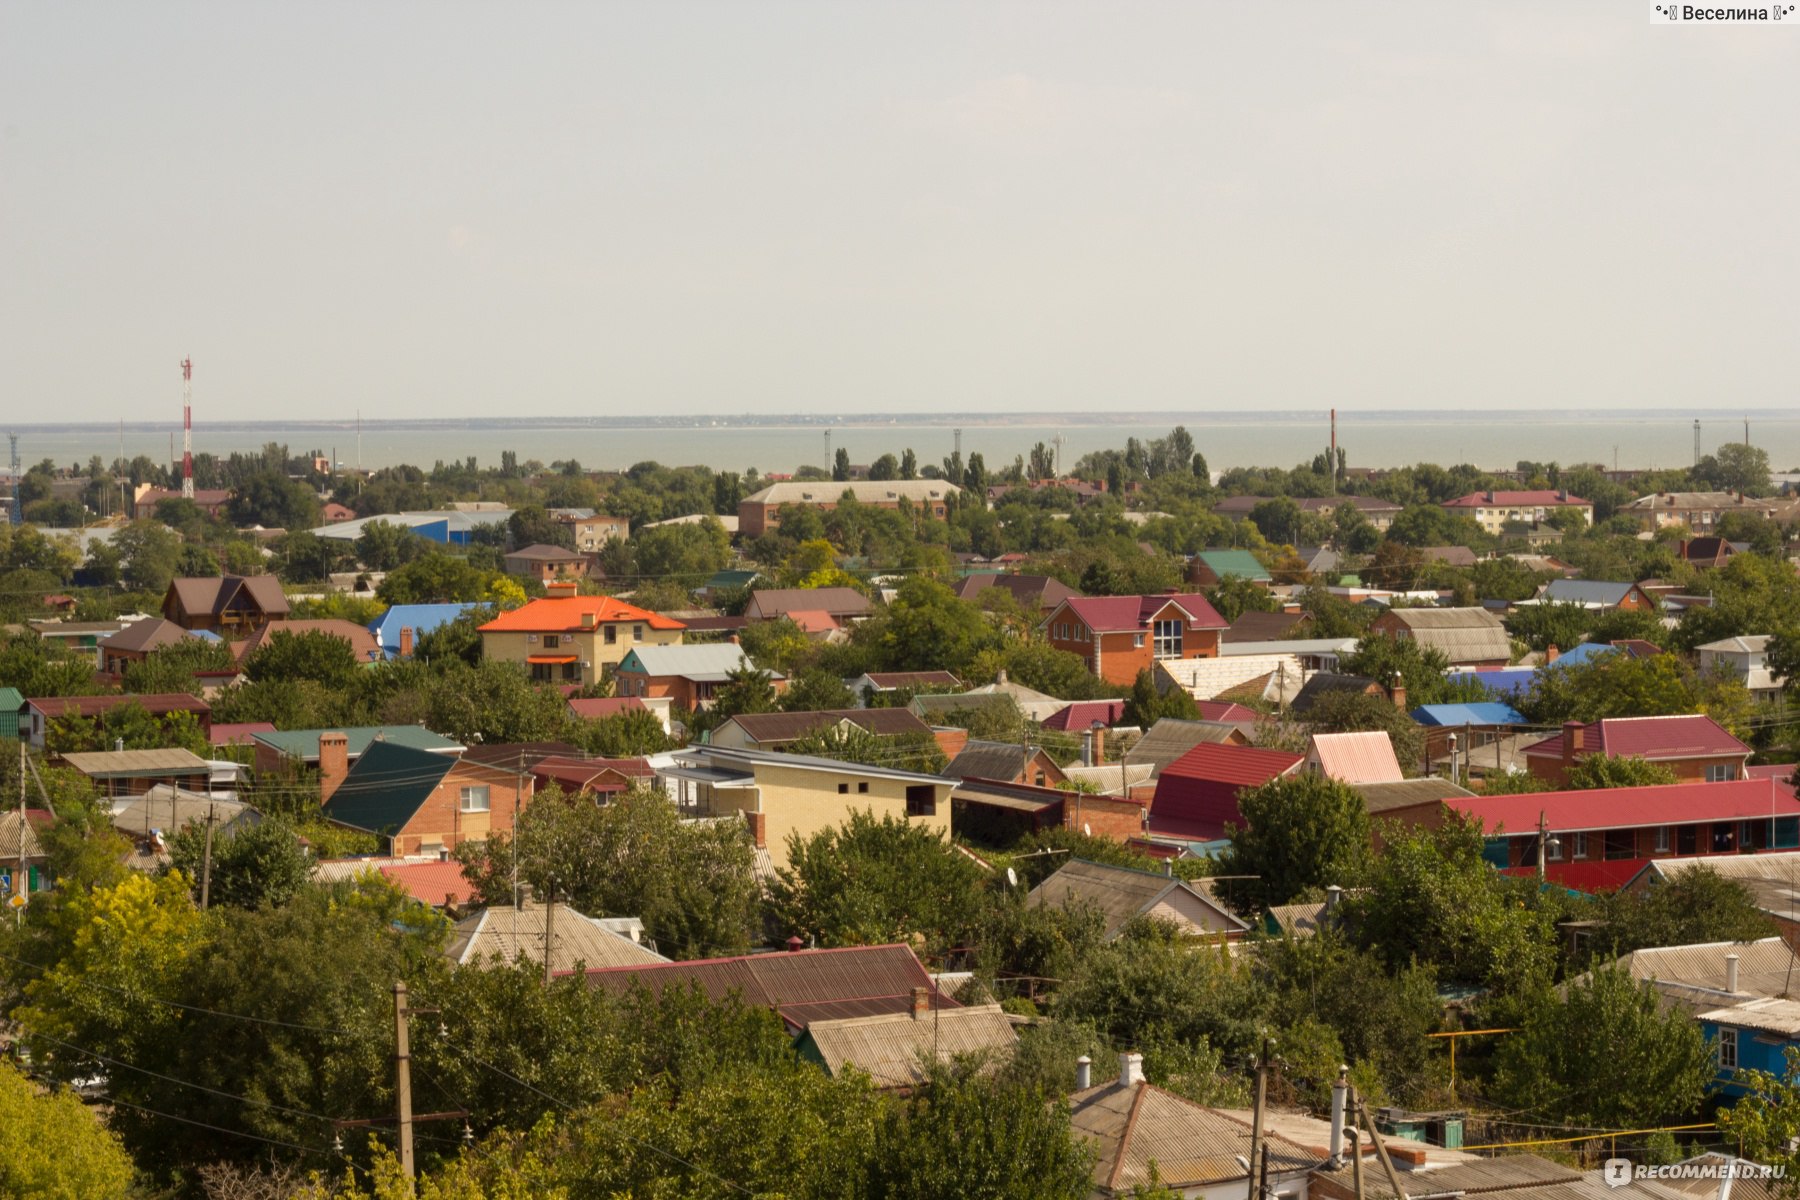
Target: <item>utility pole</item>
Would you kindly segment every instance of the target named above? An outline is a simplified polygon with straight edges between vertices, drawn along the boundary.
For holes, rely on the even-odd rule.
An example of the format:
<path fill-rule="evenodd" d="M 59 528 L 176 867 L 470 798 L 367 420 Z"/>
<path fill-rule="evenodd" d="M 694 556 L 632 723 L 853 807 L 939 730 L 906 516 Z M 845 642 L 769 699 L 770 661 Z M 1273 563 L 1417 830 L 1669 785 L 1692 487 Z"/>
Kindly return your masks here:
<path fill-rule="evenodd" d="M 1263 1119 L 1266 1093 L 1267 1065 L 1270 1054 L 1271 1042 L 1265 1037 L 1256 1062 L 1251 1140 L 1248 1159 L 1248 1173 L 1251 1177 L 1247 1182 L 1247 1190 L 1254 1191 L 1254 1175 L 1263 1147 Z"/>
<path fill-rule="evenodd" d="M 24 739 L 20 740 L 20 754 L 18 854 L 17 873 L 15 877 L 15 895 L 21 902 L 15 904 L 15 926 L 22 926 L 23 900 L 27 890 L 26 837 L 27 826 L 26 807 L 26 773 L 27 753 Z"/>
<path fill-rule="evenodd" d="M 397 980 L 393 987 L 395 1012 L 396 1046 L 395 1060 L 396 1064 L 397 1122 L 401 1167 L 409 1183 L 415 1175 L 408 1019 L 411 1013 L 407 1006 L 407 987 L 403 980 Z"/>
<path fill-rule="evenodd" d="M 1357 1110 L 1364 1126 L 1368 1131 L 1379 1160 L 1389 1181 L 1394 1196 L 1399 1200 L 1408 1200 L 1407 1194 L 1402 1186 L 1385 1147 L 1383 1140 L 1372 1119 L 1364 1101 L 1359 1096 L 1356 1102 Z"/>
<path fill-rule="evenodd" d="M 554 880 L 551 880 L 545 907 L 545 942 L 543 960 L 543 981 L 546 988 L 550 985 L 553 973 L 552 963 L 553 957 L 554 937 L 553 926 L 554 922 L 555 900 Z"/>
<path fill-rule="evenodd" d="M 182 476 L 181 493 L 184 498 L 192 500 L 194 495 L 191 436 L 191 358 L 184 358 L 181 364 L 183 375 L 183 406 L 184 410 Z"/>
<path fill-rule="evenodd" d="M 209 801 L 209 806 L 203 856 L 201 908 L 205 912 L 209 904 L 211 862 L 214 832 L 215 805 Z"/>
<path fill-rule="evenodd" d="M 1364 1200 L 1362 1161 L 1360 1142 L 1360 1132 L 1357 1127 L 1355 1115 L 1358 1105 L 1355 1089 L 1353 1085 L 1349 1088 L 1348 1099 L 1350 1115 L 1348 1134 L 1351 1155 L 1353 1186 L 1355 1200 Z"/>

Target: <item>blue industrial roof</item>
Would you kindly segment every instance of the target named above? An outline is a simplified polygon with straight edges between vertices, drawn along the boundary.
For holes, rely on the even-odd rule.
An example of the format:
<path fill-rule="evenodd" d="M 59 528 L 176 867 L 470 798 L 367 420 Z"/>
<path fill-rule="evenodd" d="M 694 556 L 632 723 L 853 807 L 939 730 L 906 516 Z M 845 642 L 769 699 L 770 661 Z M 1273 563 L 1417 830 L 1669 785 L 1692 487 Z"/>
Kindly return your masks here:
<path fill-rule="evenodd" d="M 1418 724 L 1436 726 L 1451 726 L 1472 725 L 1476 726 L 1523 725 L 1527 723 L 1526 718 L 1508 704 L 1497 702 L 1473 702 L 1424 705 L 1412 711 L 1411 716 Z"/>
<path fill-rule="evenodd" d="M 1493 670 L 1471 671 L 1454 671 L 1446 674 L 1446 679 L 1453 683 L 1472 681 L 1480 683 L 1490 691 L 1502 697 L 1523 694 L 1529 690 L 1537 674 L 1536 668 L 1507 668 Z"/>
<path fill-rule="evenodd" d="M 415 639 L 455 620 L 466 611 L 481 606 L 475 603 L 400 604 L 389 608 L 381 617 L 370 623 L 368 627 L 381 647 L 385 657 L 390 659 L 398 656 L 401 630 L 410 627 L 414 632 Z"/>
<path fill-rule="evenodd" d="M 1545 603 L 1574 603 L 1592 607 L 1614 607 L 1621 603 L 1635 585 L 1629 582 L 1621 582 L 1589 580 L 1555 579 L 1544 588 L 1541 598 Z"/>

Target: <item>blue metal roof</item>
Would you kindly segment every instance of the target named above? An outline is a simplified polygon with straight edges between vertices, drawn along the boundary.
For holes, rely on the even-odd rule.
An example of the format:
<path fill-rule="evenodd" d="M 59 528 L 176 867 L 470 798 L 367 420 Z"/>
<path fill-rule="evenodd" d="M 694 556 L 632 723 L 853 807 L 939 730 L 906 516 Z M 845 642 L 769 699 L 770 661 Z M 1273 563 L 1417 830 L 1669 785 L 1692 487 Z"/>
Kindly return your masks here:
<path fill-rule="evenodd" d="M 1566 666 L 1584 665 L 1599 655 L 1619 653 L 1618 649 L 1608 644 L 1587 642 L 1581 644 L 1559 654 L 1552 666 Z"/>
<path fill-rule="evenodd" d="M 1508 704 L 1497 702 L 1475 702 L 1426 705 L 1418 707 L 1410 714 L 1415 721 L 1423 725 L 1440 726 L 1472 725 L 1476 726 L 1523 725 L 1527 723 L 1526 718 Z"/>
<path fill-rule="evenodd" d="M 474 603 L 400 604 L 390 608 L 380 617 L 367 626 L 381 647 L 386 658 L 398 657 L 401 629 L 412 628 L 416 638 L 453 621 L 467 610 L 481 606 Z"/>
<path fill-rule="evenodd" d="M 1456 671 L 1447 673 L 1446 678 L 1454 684 L 1472 680 L 1481 684 L 1496 695 L 1503 696 L 1521 695 L 1529 690 L 1536 676 L 1536 668 L 1507 668 L 1495 670 L 1473 671 Z"/>

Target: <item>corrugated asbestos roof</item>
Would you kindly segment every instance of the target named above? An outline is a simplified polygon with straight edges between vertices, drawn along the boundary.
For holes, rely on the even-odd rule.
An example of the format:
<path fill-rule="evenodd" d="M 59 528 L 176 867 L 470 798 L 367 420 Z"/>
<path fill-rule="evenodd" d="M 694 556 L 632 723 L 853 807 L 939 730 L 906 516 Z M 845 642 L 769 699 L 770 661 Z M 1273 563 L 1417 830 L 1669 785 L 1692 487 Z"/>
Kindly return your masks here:
<path fill-rule="evenodd" d="M 878 736 L 929 735 L 931 729 L 907 708 L 865 708 L 860 709 L 740 714 L 729 719 L 727 723 L 734 723 L 755 743 L 790 742 L 820 727 L 832 727 L 846 721 Z"/>
<path fill-rule="evenodd" d="M 1501 1192 L 1515 1198 L 1521 1194 L 1516 1189 L 1533 1188 L 1556 1184 L 1572 1184 L 1583 1180 L 1581 1172 L 1532 1154 L 1511 1154 L 1491 1159 L 1435 1168 L 1427 1172 L 1405 1174 L 1402 1181 L 1411 1195 Z M 1362 1168 L 1364 1194 L 1370 1200 L 1395 1196 L 1380 1167 L 1365 1159 Z M 1320 1176 L 1345 1189 L 1352 1188 L 1353 1168 L 1347 1165 L 1334 1171 L 1320 1171 Z"/>
<path fill-rule="evenodd" d="M 1480 608 L 1404 608 L 1391 610 L 1379 620 L 1385 622 L 1392 618 L 1399 621 L 1419 645 L 1444 652 L 1452 664 L 1493 661 L 1506 662 L 1511 659 L 1511 643 L 1504 626 L 1492 613 Z"/>
<path fill-rule="evenodd" d="M 1009 1058 L 1018 1040 L 1012 1022 L 997 1004 L 958 1008 L 937 1009 L 918 1017 L 909 1012 L 811 1022 L 805 1035 L 823 1060 L 828 1073 L 836 1077 L 848 1066 L 868 1073 L 877 1088 L 905 1088 L 925 1080 L 924 1062 L 947 1062 L 958 1056 L 984 1054 Z"/>
<path fill-rule="evenodd" d="M 1133 918 L 1147 912 L 1171 892 L 1186 891 L 1225 918 L 1228 926 L 1238 929 L 1247 928 L 1241 920 L 1227 912 L 1205 894 L 1181 880 L 1162 874 L 1075 859 L 1065 864 L 1031 891 L 1027 901 L 1036 906 L 1093 905 L 1105 916 L 1104 937 L 1111 939 Z"/>
<path fill-rule="evenodd" d="M 1117 1195 L 1154 1182 L 1176 1190 L 1246 1178 L 1248 1173 L 1238 1160 L 1250 1153 L 1251 1125 L 1143 1082 L 1123 1086 L 1116 1080 L 1070 1096 L 1072 1132 L 1095 1147 L 1097 1154 L 1093 1177 L 1095 1185 Z M 1271 1172 L 1304 1171 L 1319 1166 L 1323 1157 L 1277 1134 L 1265 1133 Z"/>
<path fill-rule="evenodd" d="M 1125 755 L 1125 762 L 1131 766 L 1148 765 L 1156 775 L 1197 745 L 1228 743 L 1238 736 L 1236 726 L 1227 722 L 1204 721 L 1189 721 L 1171 718 L 1165 718 L 1156 722 Z"/>
<path fill-rule="evenodd" d="M 209 771 L 207 763 L 185 748 L 156 749 L 70 753 L 61 757 L 65 764 L 91 777 L 116 777 L 154 775 L 167 773 L 184 774 L 203 774 Z"/>
<path fill-rule="evenodd" d="M 1025 769 L 1028 753 L 1024 747 L 1014 743 L 976 740 L 970 739 L 958 755 L 939 772 L 946 778 L 1011 781 Z"/>
<path fill-rule="evenodd" d="M 958 1008 L 962 1006 L 939 990 L 907 945 L 889 945 L 789 952 L 586 971 L 589 984 L 624 994 L 637 982 L 656 990 L 666 986 L 698 985 L 714 1002 L 736 993 L 747 1006 L 776 1008 L 789 1025 L 800 1030 L 814 1020 L 911 1012 L 913 988 L 928 988 L 931 1008 Z"/>
<path fill-rule="evenodd" d="M 560 901 L 550 906 L 527 900 L 521 907 L 491 906 L 458 922 L 444 954 L 458 966 L 498 957 L 503 962 L 527 961 L 542 964 L 546 937 L 552 938 L 551 967 L 554 972 L 666 963 L 670 960 L 652 950 L 612 931 Z M 548 919 L 548 909 L 554 907 L 554 919 Z"/>
<path fill-rule="evenodd" d="M 1448 780 L 1434 777 L 1428 777 L 1391 782 L 1351 785 L 1364 799 L 1369 813 L 1373 815 L 1394 809 L 1445 800 L 1474 797 L 1474 793 Z"/>

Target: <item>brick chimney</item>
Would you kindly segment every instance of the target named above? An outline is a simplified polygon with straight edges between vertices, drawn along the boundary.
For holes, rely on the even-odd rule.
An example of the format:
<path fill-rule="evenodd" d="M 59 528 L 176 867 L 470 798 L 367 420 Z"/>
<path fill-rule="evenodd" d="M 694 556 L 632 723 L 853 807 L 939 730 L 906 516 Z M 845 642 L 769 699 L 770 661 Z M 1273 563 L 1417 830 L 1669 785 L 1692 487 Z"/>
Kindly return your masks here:
<path fill-rule="evenodd" d="M 1103 727 L 1096 727 L 1092 729 L 1093 739 L 1092 765 L 1101 766 L 1106 764 L 1106 755 L 1105 750 L 1107 730 Z"/>
<path fill-rule="evenodd" d="M 1560 651 L 1557 645 L 1553 644 L 1549 644 L 1546 649 L 1545 654 L 1545 664 L 1547 665 L 1555 662 L 1559 656 Z"/>
<path fill-rule="evenodd" d="M 413 656 L 414 648 L 414 629 L 409 626 L 401 627 L 399 638 L 399 658 L 408 659 Z"/>
<path fill-rule="evenodd" d="M 1393 677 L 1389 690 L 1394 705 L 1401 711 L 1407 711 L 1407 690 L 1404 684 L 1402 675 L 1397 671 Z"/>
<path fill-rule="evenodd" d="M 1585 727 L 1579 721 L 1569 721 L 1564 723 L 1561 751 L 1562 763 L 1565 775 L 1574 765 L 1577 755 L 1584 750 Z"/>
<path fill-rule="evenodd" d="M 572 580 L 557 580 L 545 583 L 545 592 L 547 597 L 554 598 L 567 598 L 577 596 L 579 590 L 577 582 Z"/>
<path fill-rule="evenodd" d="M 758 848 L 766 848 L 766 814 L 758 812 L 745 814 L 749 830 L 753 840 L 753 845 Z"/>
<path fill-rule="evenodd" d="M 930 989 L 922 986 L 915 986 L 911 992 L 911 1014 L 913 1019 L 920 1019 L 930 1011 Z"/>
<path fill-rule="evenodd" d="M 319 754 L 320 804 L 327 802 L 343 782 L 348 772 L 348 739 L 345 733 L 333 731 L 321 733 L 319 739 Z"/>

